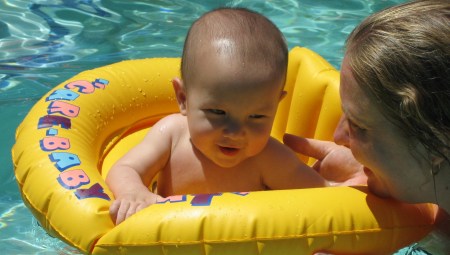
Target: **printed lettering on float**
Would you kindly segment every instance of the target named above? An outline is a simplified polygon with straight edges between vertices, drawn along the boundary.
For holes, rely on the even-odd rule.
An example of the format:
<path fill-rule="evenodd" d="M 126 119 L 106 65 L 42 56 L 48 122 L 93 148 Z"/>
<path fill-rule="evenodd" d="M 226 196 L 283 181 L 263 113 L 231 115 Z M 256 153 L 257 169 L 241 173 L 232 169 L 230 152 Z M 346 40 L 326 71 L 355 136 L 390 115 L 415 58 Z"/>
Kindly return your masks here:
<path fill-rule="evenodd" d="M 45 137 L 40 140 L 40 147 L 42 151 L 49 152 L 49 159 L 60 173 L 57 179 L 58 183 L 64 188 L 70 190 L 75 190 L 74 194 L 78 199 L 95 198 L 110 200 L 110 197 L 104 193 L 104 189 L 98 182 L 87 188 L 80 188 L 91 183 L 89 176 L 83 169 L 77 169 L 81 164 L 81 160 L 77 154 L 70 152 L 71 147 L 69 138 L 58 136 L 58 128 L 70 130 L 72 126 L 72 121 L 78 117 L 80 112 L 80 107 L 74 104 L 79 97 L 94 93 L 98 89 L 105 89 L 110 81 L 103 79 L 97 79 L 92 82 L 84 80 L 79 80 L 71 82 L 65 85 L 63 89 L 58 89 L 54 91 L 46 98 L 46 102 L 49 102 L 47 109 L 47 115 L 41 117 L 38 122 L 38 129 L 47 129 Z M 209 206 L 215 196 L 220 196 L 224 193 L 215 193 L 213 194 L 197 194 L 193 195 L 189 203 L 193 206 Z M 177 195 L 157 200 L 158 204 L 170 203 L 187 202 L 187 195 Z M 235 195 L 246 196 L 249 192 L 231 192 Z"/>
<path fill-rule="evenodd" d="M 60 173 L 57 179 L 58 183 L 64 188 L 70 190 L 75 190 L 74 194 L 78 199 L 93 198 L 98 198 L 110 200 L 110 197 L 104 193 L 104 189 L 98 182 L 86 188 L 79 187 L 90 184 L 90 179 L 87 173 L 82 169 L 76 169 L 81 165 L 81 161 L 78 156 L 70 151 L 71 147 L 69 138 L 57 136 L 60 128 L 70 130 L 72 126 L 72 121 L 78 117 L 80 112 L 80 107 L 74 104 L 79 97 L 94 93 L 98 89 L 105 89 L 109 82 L 104 79 L 97 79 L 92 82 L 84 80 L 79 80 L 71 82 L 65 85 L 63 89 L 59 89 L 55 90 L 46 98 L 46 102 L 49 102 L 47 109 L 47 115 L 41 117 L 38 122 L 37 129 L 47 129 L 45 137 L 40 140 L 40 147 L 42 151 L 49 152 L 49 159 L 53 162 L 55 167 Z"/>

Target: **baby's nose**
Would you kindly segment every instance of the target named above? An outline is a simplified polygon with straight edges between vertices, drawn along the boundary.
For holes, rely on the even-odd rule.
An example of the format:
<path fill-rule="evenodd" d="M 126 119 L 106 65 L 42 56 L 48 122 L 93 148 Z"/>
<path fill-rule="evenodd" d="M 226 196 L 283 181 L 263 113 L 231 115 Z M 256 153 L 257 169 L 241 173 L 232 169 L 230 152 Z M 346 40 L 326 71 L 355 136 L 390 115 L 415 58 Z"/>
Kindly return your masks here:
<path fill-rule="evenodd" d="M 225 127 L 223 132 L 225 137 L 234 137 L 243 136 L 245 132 L 244 131 L 244 124 L 239 121 L 235 120 L 231 120 L 227 122 L 226 127 Z"/>

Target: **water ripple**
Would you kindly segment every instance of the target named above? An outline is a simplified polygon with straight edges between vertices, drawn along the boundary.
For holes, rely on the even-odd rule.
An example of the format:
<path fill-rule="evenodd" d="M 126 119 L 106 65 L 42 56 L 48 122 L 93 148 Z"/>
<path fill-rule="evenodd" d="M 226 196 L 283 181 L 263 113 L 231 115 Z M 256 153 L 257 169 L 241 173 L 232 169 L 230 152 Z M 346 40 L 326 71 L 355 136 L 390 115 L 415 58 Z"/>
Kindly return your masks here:
<path fill-rule="evenodd" d="M 289 48 L 299 45 L 310 48 L 320 54 L 333 65 L 339 69 L 342 58 L 345 38 L 362 19 L 373 12 L 406 0 L 352 0 L 340 1 L 318 0 L 272 0 L 264 1 L 224 0 L 209 1 L 161 0 L 150 1 L 146 0 L 125 1 L 119 0 L 2 0 L 0 6 L 0 119 L 9 120 L 0 126 L 2 146 L 0 150 L 0 160 L 5 171 L 0 171 L 0 184 L 6 189 L 1 191 L 14 197 L 0 196 L 0 245 L 4 251 L 14 254 L 26 252 L 30 254 L 78 254 L 75 250 L 46 234 L 37 224 L 35 220 L 30 223 L 32 216 L 23 204 L 17 191 L 10 160 L 10 151 L 14 138 L 14 130 L 35 102 L 52 88 L 61 82 L 84 70 L 127 59 L 163 56 L 168 57 L 180 57 L 185 36 L 191 23 L 206 11 L 223 6 L 235 6 L 246 7 L 264 14 L 276 24 L 285 35 Z"/>

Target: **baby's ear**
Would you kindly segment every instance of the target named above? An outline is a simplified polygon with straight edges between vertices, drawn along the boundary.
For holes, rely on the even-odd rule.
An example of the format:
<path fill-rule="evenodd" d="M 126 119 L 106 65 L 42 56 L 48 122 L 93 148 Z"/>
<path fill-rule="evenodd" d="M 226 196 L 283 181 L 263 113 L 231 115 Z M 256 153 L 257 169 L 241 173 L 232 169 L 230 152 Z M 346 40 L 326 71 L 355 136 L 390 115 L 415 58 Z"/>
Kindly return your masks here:
<path fill-rule="evenodd" d="M 280 101 L 286 97 L 287 93 L 287 91 L 283 90 L 280 95 L 279 101 Z"/>
<path fill-rule="evenodd" d="M 185 88 L 183 82 L 180 78 L 176 77 L 177 78 L 172 79 L 172 83 L 175 93 L 177 101 L 179 106 L 180 112 L 182 115 L 186 115 L 186 100 L 187 102 Z"/>

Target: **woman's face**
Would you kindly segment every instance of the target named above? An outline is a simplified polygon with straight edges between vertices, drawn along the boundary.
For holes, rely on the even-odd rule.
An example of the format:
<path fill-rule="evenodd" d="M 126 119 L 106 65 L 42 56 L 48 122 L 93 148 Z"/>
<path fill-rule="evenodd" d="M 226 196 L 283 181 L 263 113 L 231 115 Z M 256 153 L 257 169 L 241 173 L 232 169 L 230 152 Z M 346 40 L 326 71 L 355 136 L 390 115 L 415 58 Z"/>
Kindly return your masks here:
<path fill-rule="evenodd" d="M 392 197 L 399 200 L 413 203 L 434 201 L 434 186 L 428 163 L 422 155 L 426 155 L 420 145 L 414 154 L 410 148 L 410 142 L 400 129 L 386 118 L 380 111 L 379 102 L 373 97 L 364 92 L 361 88 L 365 84 L 357 84 L 354 78 L 346 58 L 342 62 L 340 93 L 344 114 L 335 132 L 335 139 L 336 143 L 349 147 L 357 160 L 364 165 L 364 170 L 368 177 L 368 185 L 371 191 L 378 195 L 385 197 Z"/>

